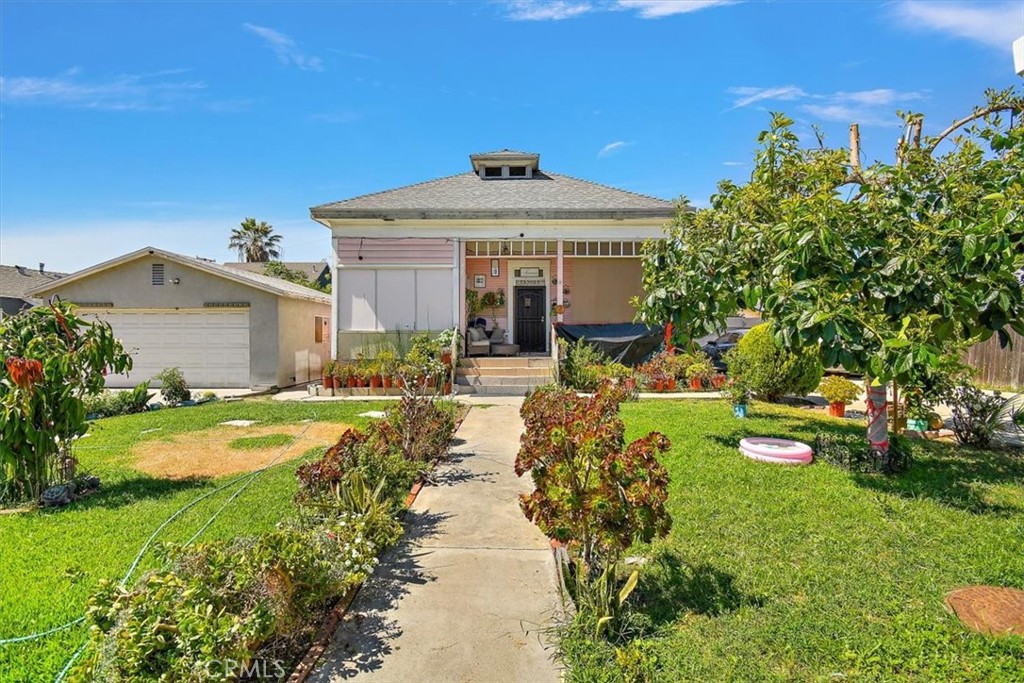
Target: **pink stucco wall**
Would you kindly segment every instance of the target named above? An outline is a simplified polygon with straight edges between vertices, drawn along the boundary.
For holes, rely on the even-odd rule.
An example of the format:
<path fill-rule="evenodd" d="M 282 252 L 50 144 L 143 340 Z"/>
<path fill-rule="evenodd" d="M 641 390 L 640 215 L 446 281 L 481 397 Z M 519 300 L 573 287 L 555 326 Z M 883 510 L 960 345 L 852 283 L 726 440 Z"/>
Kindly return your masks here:
<path fill-rule="evenodd" d="M 472 289 L 482 294 L 488 291 L 505 290 L 507 300 L 510 294 L 508 290 L 508 269 L 510 261 L 506 259 L 499 259 L 500 272 L 498 277 L 492 277 L 490 267 L 491 258 L 470 258 L 466 259 L 465 285 L 467 289 Z M 572 272 L 574 259 L 568 257 L 563 259 L 563 282 L 556 285 L 550 283 L 551 279 L 557 276 L 557 259 L 552 257 L 549 261 L 548 288 L 551 300 L 556 300 L 558 287 L 572 287 Z M 497 319 L 500 326 L 507 329 L 508 317 L 507 306 L 497 309 Z M 474 288 L 474 279 L 477 274 L 485 275 L 486 279 L 486 287 L 480 289 Z M 571 304 L 565 311 L 562 322 L 572 322 L 572 309 Z M 490 309 L 485 309 L 478 315 L 490 321 L 492 314 Z M 571 292 L 563 297 L 566 302 L 571 302 L 572 296 Z M 543 261 L 543 258 L 530 258 L 529 261 Z"/>
<path fill-rule="evenodd" d="M 337 240 L 339 266 L 402 265 L 414 266 L 425 265 L 451 266 L 454 261 L 454 242 L 443 238 L 424 238 L 390 239 L 344 237 Z"/>

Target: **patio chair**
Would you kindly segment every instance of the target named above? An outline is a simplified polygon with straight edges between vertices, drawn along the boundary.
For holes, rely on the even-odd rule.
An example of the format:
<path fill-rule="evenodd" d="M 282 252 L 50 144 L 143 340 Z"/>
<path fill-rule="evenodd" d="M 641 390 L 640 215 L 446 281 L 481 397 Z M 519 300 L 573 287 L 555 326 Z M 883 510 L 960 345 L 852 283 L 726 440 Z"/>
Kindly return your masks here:
<path fill-rule="evenodd" d="M 466 337 L 467 342 L 466 356 L 483 355 L 490 355 L 490 350 L 491 342 L 486 333 L 481 327 L 470 327 Z"/>

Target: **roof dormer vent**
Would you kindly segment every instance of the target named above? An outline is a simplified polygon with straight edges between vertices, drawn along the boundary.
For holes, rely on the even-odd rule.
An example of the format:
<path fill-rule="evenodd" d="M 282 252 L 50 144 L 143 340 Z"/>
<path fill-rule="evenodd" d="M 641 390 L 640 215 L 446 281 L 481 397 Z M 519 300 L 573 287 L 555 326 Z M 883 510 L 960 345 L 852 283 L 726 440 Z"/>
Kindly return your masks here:
<path fill-rule="evenodd" d="M 507 149 L 491 152 L 474 154 L 470 156 L 474 172 L 483 179 L 517 179 L 532 178 L 535 172 L 539 171 L 539 154 L 521 152 Z"/>

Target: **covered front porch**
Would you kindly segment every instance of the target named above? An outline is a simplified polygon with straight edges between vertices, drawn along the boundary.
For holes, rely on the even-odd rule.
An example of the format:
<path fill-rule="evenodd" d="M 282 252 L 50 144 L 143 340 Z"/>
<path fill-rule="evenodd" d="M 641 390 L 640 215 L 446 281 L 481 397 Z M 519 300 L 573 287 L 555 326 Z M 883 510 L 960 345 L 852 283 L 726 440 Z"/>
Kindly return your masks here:
<path fill-rule="evenodd" d="M 459 317 L 467 334 L 467 355 L 549 355 L 552 350 L 551 324 L 556 323 L 619 323 L 632 321 L 635 313 L 629 300 L 642 294 L 640 249 L 642 242 L 635 240 L 535 240 L 525 239 L 479 240 L 468 239 L 459 241 Z M 486 334 L 486 340 L 470 330 L 481 326 Z"/>

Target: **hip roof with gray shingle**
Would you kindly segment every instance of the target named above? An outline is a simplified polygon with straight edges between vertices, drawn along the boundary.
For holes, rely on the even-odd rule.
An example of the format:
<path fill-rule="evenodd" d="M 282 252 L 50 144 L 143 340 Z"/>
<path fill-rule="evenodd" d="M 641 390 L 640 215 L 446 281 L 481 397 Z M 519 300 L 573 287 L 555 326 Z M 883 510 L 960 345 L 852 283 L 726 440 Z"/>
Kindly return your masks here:
<path fill-rule="evenodd" d="M 312 207 L 311 216 L 315 219 L 578 219 L 671 218 L 677 210 L 673 202 L 572 177 L 538 170 L 529 178 L 502 178 L 486 179 L 473 172 L 464 173 Z"/>

